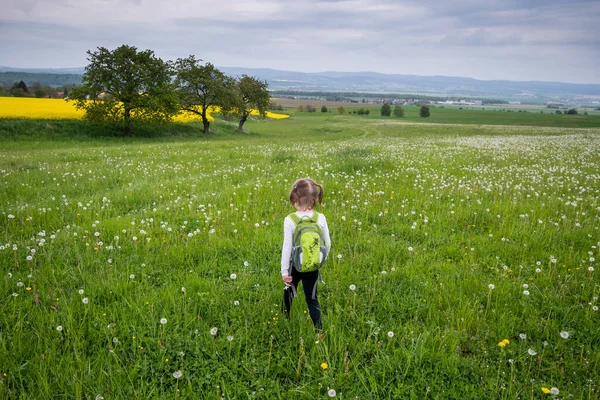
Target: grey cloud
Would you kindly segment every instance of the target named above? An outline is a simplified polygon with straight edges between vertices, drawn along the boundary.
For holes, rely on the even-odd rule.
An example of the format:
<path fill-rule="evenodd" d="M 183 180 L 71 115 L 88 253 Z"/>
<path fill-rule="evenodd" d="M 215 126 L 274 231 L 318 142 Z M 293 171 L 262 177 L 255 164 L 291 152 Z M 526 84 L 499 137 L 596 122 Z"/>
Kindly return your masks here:
<path fill-rule="evenodd" d="M 600 82 L 595 66 L 600 58 L 599 31 L 600 2 L 594 1 L 518 1 L 432 0 L 426 3 L 415 0 L 307 0 L 303 1 L 251 0 L 218 4 L 208 0 L 172 0 L 167 11 L 160 0 L 97 0 L 86 2 L 86 7 L 65 0 L 19 1 L 21 9 L 15 8 L 16 0 L 0 21 L 0 63 L 18 66 L 65 67 L 85 64 L 85 51 L 100 46 L 112 48 L 124 43 L 152 49 L 163 58 L 172 59 L 192 54 L 218 65 L 278 68 L 309 71 L 330 70 L 373 70 L 382 72 L 463 75 L 487 79 L 529 79 L 540 76 L 538 70 L 543 69 L 547 80 L 553 75 L 564 80 L 564 70 L 577 70 L 582 80 Z M 56 5 L 55 18 L 43 19 L 37 13 L 43 4 Z M 95 13 L 106 12 L 111 9 L 127 9 L 111 19 L 95 18 Z M 50 54 L 64 56 L 49 65 Z M 35 17 L 24 20 L 26 11 Z M 57 23 L 39 23 L 40 20 L 53 20 Z M 37 53 L 43 56 L 40 60 L 30 55 Z M 207 12 L 193 12 L 204 8 Z"/>

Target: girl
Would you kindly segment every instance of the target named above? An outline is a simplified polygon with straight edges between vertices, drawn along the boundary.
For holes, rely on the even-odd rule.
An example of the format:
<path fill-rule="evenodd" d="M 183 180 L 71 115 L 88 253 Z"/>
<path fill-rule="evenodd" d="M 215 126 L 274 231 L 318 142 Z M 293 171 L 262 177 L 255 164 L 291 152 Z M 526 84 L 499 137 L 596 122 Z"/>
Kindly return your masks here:
<path fill-rule="evenodd" d="M 321 329 L 320 307 L 316 295 L 316 287 L 319 276 L 319 271 L 303 272 L 299 272 L 291 266 L 290 260 L 293 242 L 293 236 L 296 225 L 289 215 L 284 221 L 284 237 L 281 261 L 281 271 L 282 279 L 286 286 L 284 290 L 284 313 L 289 317 L 292 301 L 299 282 L 302 281 L 304 291 L 311 319 L 316 329 Z M 290 202 L 296 209 L 296 215 L 301 218 L 304 217 L 311 217 L 316 203 L 322 204 L 323 194 L 323 189 L 322 185 L 315 183 L 312 179 L 307 178 L 297 180 L 294 184 L 289 196 Z M 326 247 L 329 251 L 331 244 L 325 215 L 318 213 L 318 224 L 321 228 Z"/>

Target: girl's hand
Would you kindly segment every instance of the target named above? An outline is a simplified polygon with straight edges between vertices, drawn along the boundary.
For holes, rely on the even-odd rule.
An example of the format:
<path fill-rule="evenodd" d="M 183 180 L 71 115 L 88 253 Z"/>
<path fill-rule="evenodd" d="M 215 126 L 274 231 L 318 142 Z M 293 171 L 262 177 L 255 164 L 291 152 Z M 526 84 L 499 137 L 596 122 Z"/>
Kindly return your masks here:
<path fill-rule="evenodd" d="M 287 287 L 291 286 L 292 278 L 293 280 L 292 276 L 286 275 L 288 276 L 282 276 L 282 280 Z"/>

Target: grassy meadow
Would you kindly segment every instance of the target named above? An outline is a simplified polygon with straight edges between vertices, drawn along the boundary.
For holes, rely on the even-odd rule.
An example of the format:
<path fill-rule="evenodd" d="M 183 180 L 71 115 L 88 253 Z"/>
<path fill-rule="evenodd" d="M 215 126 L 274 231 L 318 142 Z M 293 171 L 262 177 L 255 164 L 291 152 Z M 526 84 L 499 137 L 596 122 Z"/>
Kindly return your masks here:
<path fill-rule="evenodd" d="M 120 138 L 79 121 L 0 120 L 0 269 L 0 399 L 198 399 L 540 399 L 544 398 L 597 399 L 600 395 L 599 269 L 600 249 L 600 128 L 503 126 L 457 119 L 451 124 L 437 124 L 435 108 L 427 122 L 347 115 L 294 113 L 286 120 L 256 119 L 247 123 L 249 134 L 235 132 L 235 124 L 217 120 L 210 135 L 202 135 L 198 126 L 178 124 L 161 128 L 172 135 Z M 293 211 L 286 199 L 294 179 L 308 176 L 325 185 L 323 212 L 328 220 L 333 246 L 318 289 L 324 325 L 323 338 L 316 334 L 308 317 L 303 293 L 295 300 L 289 321 L 281 316 L 282 284 L 279 271 L 284 216 Z"/>

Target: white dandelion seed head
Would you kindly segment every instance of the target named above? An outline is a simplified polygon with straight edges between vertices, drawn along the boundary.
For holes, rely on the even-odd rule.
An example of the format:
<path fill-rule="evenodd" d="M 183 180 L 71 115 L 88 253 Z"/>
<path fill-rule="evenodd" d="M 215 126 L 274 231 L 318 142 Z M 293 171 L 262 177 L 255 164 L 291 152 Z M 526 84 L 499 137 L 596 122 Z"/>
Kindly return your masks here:
<path fill-rule="evenodd" d="M 408 250 L 408 251 L 412 252 L 413 251 L 413 247 L 410 247 L 409 245 Z"/>
<path fill-rule="evenodd" d="M 550 389 L 550 393 L 553 395 L 558 395 L 559 393 L 559 389 L 555 387 L 553 387 Z"/>
<path fill-rule="evenodd" d="M 529 287 L 529 285 L 528 284 L 524 284 L 521 286 L 525 289 L 528 289 Z"/>
<path fill-rule="evenodd" d="M 540 268 L 536 268 L 535 272 L 538 273 L 542 272 L 541 271 L 541 269 Z"/>
<path fill-rule="evenodd" d="M 181 370 L 180 370 L 173 372 L 173 377 L 176 379 L 178 379 L 182 377 L 183 373 Z"/>
<path fill-rule="evenodd" d="M 218 332 L 218 328 L 216 327 L 214 327 L 210 329 L 210 333 L 212 336 L 216 336 Z"/>
<path fill-rule="evenodd" d="M 240 302 L 237 300 L 236 300 L 232 303 L 236 306 L 239 306 Z"/>
<path fill-rule="evenodd" d="M 234 340 L 234 336 L 229 335 L 228 337 L 227 335 L 227 340 L 229 341 L 233 341 Z"/>
<path fill-rule="evenodd" d="M 249 262 L 248 261 L 244 261 L 243 265 L 245 266 L 243 267 L 248 267 L 249 266 Z"/>
<path fill-rule="evenodd" d="M 520 335 L 519 333 L 519 338 L 523 340 L 526 340 L 527 339 L 527 335 L 523 333 L 521 333 Z"/>
<path fill-rule="evenodd" d="M 86 297 L 87 298 L 83 298 L 82 301 L 83 304 L 87 304 L 89 303 L 89 299 Z"/>
<path fill-rule="evenodd" d="M 84 294 L 84 290 L 83 289 L 79 289 L 78 292 L 81 296 L 82 295 Z"/>
<path fill-rule="evenodd" d="M 18 282 L 17 282 L 16 286 L 19 287 L 23 287 L 24 285 L 24 283 L 20 281 Z"/>
<path fill-rule="evenodd" d="M 181 290 L 184 294 L 186 292 L 186 288 L 184 287 L 182 287 Z"/>
<path fill-rule="evenodd" d="M 117 337 L 113 337 L 112 342 L 114 343 L 118 343 L 118 341 L 119 341 Z"/>
<path fill-rule="evenodd" d="M 129 278 L 132 279 L 136 278 L 135 277 L 135 275 L 134 274 L 130 274 Z"/>
<path fill-rule="evenodd" d="M 63 327 L 60 325 L 56 327 L 56 330 L 60 332 L 61 331 L 63 330 Z"/>
<path fill-rule="evenodd" d="M 337 257 L 339 259 L 343 258 L 342 257 L 342 254 L 338 254 Z"/>
<path fill-rule="evenodd" d="M 524 290 L 523 293 L 525 296 L 529 296 L 530 294 L 531 293 L 527 290 Z"/>
<path fill-rule="evenodd" d="M 496 289 L 495 288 L 494 284 L 489 284 L 488 287 L 490 290 Z"/>
<path fill-rule="evenodd" d="M 566 339 L 570 338 L 569 337 L 569 333 L 566 331 L 561 331 L 560 334 L 561 338 Z"/>
<path fill-rule="evenodd" d="M 349 288 L 351 291 L 355 291 L 356 290 L 356 286 L 353 284 L 352 283 L 349 287 Z"/>
<path fill-rule="evenodd" d="M 329 389 L 328 392 L 328 396 L 331 398 L 336 397 L 337 394 L 335 390 L 333 389 Z"/>
<path fill-rule="evenodd" d="M 387 334 L 387 335 L 389 338 L 393 338 L 394 337 L 394 333 L 393 331 L 389 331 Z"/>
<path fill-rule="evenodd" d="M 594 311 L 598 311 L 598 306 L 593 306 L 592 309 Z"/>
<path fill-rule="evenodd" d="M 161 324 L 163 325 L 167 323 L 167 319 L 165 318 L 161 318 L 160 320 L 160 324 Z"/>
<path fill-rule="evenodd" d="M 235 280 L 237 277 L 238 276 L 234 273 L 233 272 L 230 276 L 230 279 Z"/>
<path fill-rule="evenodd" d="M 593 266 L 589 266 L 588 269 L 588 271 L 593 272 L 595 271 L 593 270 L 595 270 Z"/>
<path fill-rule="evenodd" d="M 528 349 L 528 353 L 530 356 L 534 356 L 538 354 L 537 353 L 534 349 L 530 348 Z"/>

